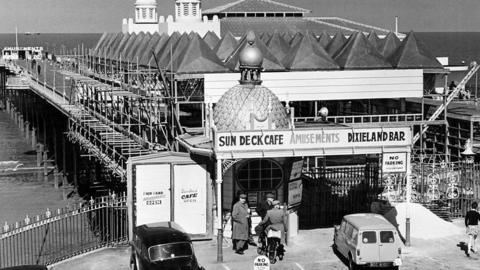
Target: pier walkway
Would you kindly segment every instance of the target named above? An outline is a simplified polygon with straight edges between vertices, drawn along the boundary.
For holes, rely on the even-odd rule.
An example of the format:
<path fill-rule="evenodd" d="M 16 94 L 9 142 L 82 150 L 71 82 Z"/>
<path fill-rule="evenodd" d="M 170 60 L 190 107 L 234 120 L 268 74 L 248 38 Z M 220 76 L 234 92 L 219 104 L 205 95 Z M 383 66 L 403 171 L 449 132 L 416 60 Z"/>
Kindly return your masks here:
<path fill-rule="evenodd" d="M 121 178 L 125 178 L 126 161 L 133 156 L 143 155 L 152 153 L 151 149 L 134 134 L 125 130 L 122 125 L 111 121 L 105 116 L 88 106 L 81 103 L 85 101 L 85 94 L 78 91 L 78 87 L 94 86 L 112 92 L 118 90 L 113 87 L 86 76 L 71 72 L 57 69 L 46 62 L 38 66 L 42 67 L 39 73 L 33 71 L 25 61 L 19 61 L 17 65 L 12 63 L 7 64 L 7 68 L 18 76 L 8 78 L 7 85 L 7 90 L 11 91 L 30 90 L 53 106 L 69 118 L 69 126 L 68 138 L 72 141 L 78 143 L 91 155 L 99 159 L 108 169 Z"/>

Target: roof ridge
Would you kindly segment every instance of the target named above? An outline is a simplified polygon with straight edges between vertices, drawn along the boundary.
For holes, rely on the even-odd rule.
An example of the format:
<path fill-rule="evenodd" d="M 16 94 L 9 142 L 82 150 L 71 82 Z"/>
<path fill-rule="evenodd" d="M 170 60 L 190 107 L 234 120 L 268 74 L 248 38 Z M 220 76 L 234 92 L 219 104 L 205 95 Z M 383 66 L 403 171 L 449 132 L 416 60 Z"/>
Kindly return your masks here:
<path fill-rule="evenodd" d="M 202 13 L 206 14 L 208 13 L 221 12 L 226 9 L 234 6 L 243 2 L 248 1 L 246 0 L 240 0 L 233 2 L 229 3 L 219 6 L 208 9 L 203 11 Z M 298 10 L 304 13 L 310 13 L 313 11 L 299 7 L 271 0 L 249 0 L 252 1 L 261 1 L 289 8 L 293 9 Z"/>
<path fill-rule="evenodd" d="M 310 21 L 320 24 L 322 24 L 334 27 L 345 30 L 354 32 L 358 31 L 358 30 L 351 28 L 343 26 L 342 26 L 335 24 L 323 21 L 320 21 L 317 19 L 321 17 L 306 17 L 303 19 Z"/>
<path fill-rule="evenodd" d="M 271 3 L 294 9 L 301 10 L 306 13 L 311 13 L 311 10 L 309 10 L 302 8 L 287 4 L 279 2 L 278 2 L 271 0 L 254 0 L 257 1 L 262 1 Z"/>

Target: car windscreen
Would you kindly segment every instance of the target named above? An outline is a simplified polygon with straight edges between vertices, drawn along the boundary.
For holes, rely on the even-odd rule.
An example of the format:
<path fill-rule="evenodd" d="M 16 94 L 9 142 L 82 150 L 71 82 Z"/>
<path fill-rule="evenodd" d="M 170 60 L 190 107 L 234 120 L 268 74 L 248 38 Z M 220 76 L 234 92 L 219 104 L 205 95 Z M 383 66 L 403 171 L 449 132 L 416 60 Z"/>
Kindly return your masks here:
<path fill-rule="evenodd" d="M 376 243 L 376 232 L 374 231 L 364 231 L 362 234 L 362 241 L 365 245 L 366 244 Z"/>
<path fill-rule="evenodd" d="M 391 231 L 381 231 L 380 234 L 380 239 L 381 243 L 394 243 L 394 233 Z"/>
<path fill-rule="evenodd" d="M 193 252 L 191 244 L 187 242 L 181 242 L 179 243 L 173 243 L 154 246 L 150 247 L 148 251 L 149 253 L 150 260 L 153 261 L 166 260 L 181 257 L 188 257 L 193 255 Z"/>

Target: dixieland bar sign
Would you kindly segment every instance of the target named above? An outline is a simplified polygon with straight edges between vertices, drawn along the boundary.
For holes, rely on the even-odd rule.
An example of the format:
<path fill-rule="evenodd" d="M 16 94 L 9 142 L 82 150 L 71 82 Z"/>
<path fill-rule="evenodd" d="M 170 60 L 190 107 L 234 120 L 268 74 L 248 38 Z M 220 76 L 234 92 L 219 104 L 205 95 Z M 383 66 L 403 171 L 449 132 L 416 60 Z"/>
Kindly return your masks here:
<path fill-rule="evenodd" d="M 351 128 L 325 129 L 304 129 L 282 130 L 254 131 L 224 132 L 220 132 L 216 134 L 215 145 L 216 151 L 220 152 L 241 151 L 275 150 L 297 149 L 326 148 L 335 148 L 381 146 L 406 146 L 410 145 L 412 139 L 410 127 L 393 127 L 391 128 L 367 128 L 355 129 Z"/>

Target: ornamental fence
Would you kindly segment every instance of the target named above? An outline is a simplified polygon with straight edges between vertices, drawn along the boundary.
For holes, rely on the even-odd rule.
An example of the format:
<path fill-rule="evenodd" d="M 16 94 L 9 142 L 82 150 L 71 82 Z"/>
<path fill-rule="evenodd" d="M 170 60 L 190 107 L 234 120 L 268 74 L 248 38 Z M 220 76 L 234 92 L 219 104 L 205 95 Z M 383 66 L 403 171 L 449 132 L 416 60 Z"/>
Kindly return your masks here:
<path fill-rule="evenodd" d="M 0 268 L 13 266 L 38 264 L 49 265 L 83 253 L 103 247 L 128 244 L 128 232 L 126 195 L 112 194 L 108 196 L 90 200 L 72 207 L 68 207 L 54 211 L 47 210 L 44 214 L 33 217 L 26 216 L 24 220 L 11 225 L 7 223 L 1 228 L 0 241 Z"/>
<path fill-rule="evenodd" d="M 406 201 L 406 173 L 383 173 L 377 163 L 363 165 L 317 168 L 303 172 L 303 192 L 302 205 L 300 209 L 300 226 L 303 228 L 328 227 L 338 223 L 345 214 L 364 212 L 370 212 L 372 202 L 376 199 L 388 200 L 392 205 Z M 463 217 L 469 209 L 472 202 L 480 200 L 480 164 L 474 164 L 462 161 L 449 163 L 413 163 L 411 176 L 412 188 L 411 202 L 421 203 L 439 216 L 448 220 L 455 218 Z"/>

